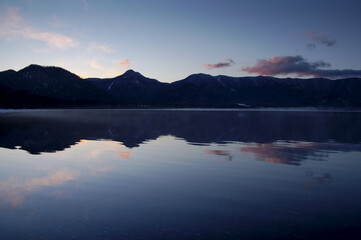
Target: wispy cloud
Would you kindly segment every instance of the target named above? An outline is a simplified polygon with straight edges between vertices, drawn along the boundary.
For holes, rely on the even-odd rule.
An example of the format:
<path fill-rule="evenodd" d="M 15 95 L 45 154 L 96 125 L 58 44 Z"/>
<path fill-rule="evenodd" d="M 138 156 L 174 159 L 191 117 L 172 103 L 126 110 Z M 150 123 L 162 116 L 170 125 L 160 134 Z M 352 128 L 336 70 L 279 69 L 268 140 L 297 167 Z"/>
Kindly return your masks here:
<path fill-rule="evenodd" d="M 130 67 L 131 63 L 129 60 L 126 60 L 118 62 L 119 65 L 125 67 Z"/>
<path fill-rule="evenodd" d="M 74 39 L 68 36 L 61 34 L 50 32 L 42 31 L 35 28 L 24 22 L 24 21 L 19 12 L 19 8 L 8 8 L 5 13 L 1 14 L 0 21 L 0 36 L 8 40 L 16 39 L 20 37 L 25 39 L 38 40 L 44 42 L 49 45 L 61 49 L 66 49 L 77 46 L 78 44 Z"/>
<path fill-rule="evenodd" d="M 91 60 L 89 63 L 90 67 L 91 67 L 96 70 L 104 70 L 104 67 L 101 66 L 97 61 L 98 60 Z"/>
<path fill-rule="evenodd" d="M 233 64 L 235 63 L 231 58 L 228 58 L 224 59 L 224 62 L 221 62 L 213 64 L 209 63 L 205 64 L 202 65 L 207 69 L 210 70 L 220 68 L 225 68 L 229 67 Z"/>
<path fill-rule="evenodd" d="M 330 47 L 334 46 L 337 42 L 335 39 L 331 39 L 328 37 L 324 35 L 317 35 L 317 34 L 313 32 L 309 32 L 308 34 L 307 32 L 307 36 L 316 42 L 317 42 L 324 45 L 328 47 Z"/>
<path fill-rule="evenodd" d="M 113 52 L 113 49 L 110 47 L 106 45 L 97 43 L 91 43 L 88 47 L 87 51 L 89 52 L 93 52 L 97 51 L 100 52 L 98 51 L 105 53 L 109 53 Z"/>
<path fill-rule="evenodd" d="M 123 71 L 121 71 L 117 68 L 115 66 L 113 67 L 106 67 L 98 63 L 99 62 L 95 59 L 93 59 L 89 61 L 88 65 L 93 69 L 97 71 L 103 77 L 114 77 L 119 75 L 123 73 Z"/>
<path fill-rule="evenodd" d="M 55 186 L 61 185 L 69 181 L 74 180 L 77 174 L 74 172 L 59 171 L 44 177 L 36 178 L 29 179 L 23 182 L 15 182 L 11 181 L 7 182 L 0 181 L 0 199 L 11 204 L 14 208 L 20 206 L 23 200 L 28 193 L 32 192 L 44 187 Z"/>
<path fill-rule="evenodd" d="M 21 34 L 23 37 L 31 39 L 38 40 L 45 42 L 49 45 L 62 49 L 66 49 L 71 47 L 75 47 L 77 44 L 73 39 L 67 36 L 60 34 L 53 33 L 49 32 L 40 32 L 30 28 L 26 28 L 28 29 L 24 29 L 24 30 Z"/>
<path fill-rule="evenodd" d="M 295 74 L 299 76 L 304 76 L 323 77 L 330 78 L 353 77 L 361 77 L 361 70 L 343 69 L 344 70 L 330 69 L 321 69 L 327 67 L 331 67 L 331 64 L 323 61 L 309 62 L 301 56 L 281 56 L 279 57 L 273 57 L 267 60 L 263 59 L 258 61 L 254 66 L 250 67 L 243 67 L 242 70 L 248 73 L 254 73 L 262 75 L 268 75 L 272 76 L 279 75 Z"/>
<path fill-rule="evenodd" d="M 81 0 L 83 4 L 84 9 L 85 11 L 89 11 L 89 8 L 87 0 Z"/>

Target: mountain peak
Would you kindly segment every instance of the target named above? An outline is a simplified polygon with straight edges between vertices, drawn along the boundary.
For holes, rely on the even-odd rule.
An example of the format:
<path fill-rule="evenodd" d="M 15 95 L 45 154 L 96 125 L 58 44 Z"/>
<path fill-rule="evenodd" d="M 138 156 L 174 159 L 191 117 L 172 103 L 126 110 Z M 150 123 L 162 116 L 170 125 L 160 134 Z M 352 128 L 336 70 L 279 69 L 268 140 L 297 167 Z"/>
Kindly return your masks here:
<path fill-rule="evenodd" d="M 143 77 L 143 75 L 142 75 L 138 72 L 135 71 L 131 69 L 129 70 L 128 70 L 121 76 L 128 77 Z"/>
<path fill-rule="evenodd" d="M 215 79 L 216 77 L 213 76 L 208 74 L 200 73 L 195 74 L 189 75 L 187 78 L 183 79 L 187 81 L 191 81 L 194 82 L 192 81 L 198 82 L 207 81 L 211 79 Z"/>
<path fill-rule="evenodd" d="M 34 64 L 30 64 L 30 65 L 26 67 L 19 71 L 29 70 L 33 70 L 42 69 L 45 67 L 40 65 Z"/>
<path fill-rule="evenodd" d="M 30 65 L 20 70 L 21 71 L 37 71 L 41 70 L 46 71 L 59 71 L 71 73 L 71 72 L 61 67 L 53 66 L 46 66 L 34 64 L 30 64 Z"/>
<path fill-rule="evenodd" d="M 192 74 L 187 77 L 203 77 L 201 78 L 210 77 L 214 77 L 212 75 L 203 73 L 194 73 L 196 74 Z"/>
<path fill-rule="evenodd" d="M 130 69 L 126 71 L 125 74 L 127 73 L 131 74 L 129 73 L 135 73 L 137 72 L 132 69 Z"/>
<path fill-rule="evenodd" d="M 32 64 L 18 71 L 18 73 L 21 77 L 23 80 L 30 81 L 28 87 L 31 88 L 30 85 L 35 83 L 38 84 L 39 82 L 44 86 L 50 86 L 49 83 L 54 82 L 52 83 L 58 82 L 60 85 L 66 82 L 78 83 L 82 80 L 80 77 L 69 71 L 60 67 L 52 66 L 42 66 L 34 64 Z"/>
<path fill-rule="evenodd" d="M 10 70 L 1 71 L 0 73 L 3 74 L 11 74 L 16 73 L 16 71 L 12 69 L 8 69 Z"/>

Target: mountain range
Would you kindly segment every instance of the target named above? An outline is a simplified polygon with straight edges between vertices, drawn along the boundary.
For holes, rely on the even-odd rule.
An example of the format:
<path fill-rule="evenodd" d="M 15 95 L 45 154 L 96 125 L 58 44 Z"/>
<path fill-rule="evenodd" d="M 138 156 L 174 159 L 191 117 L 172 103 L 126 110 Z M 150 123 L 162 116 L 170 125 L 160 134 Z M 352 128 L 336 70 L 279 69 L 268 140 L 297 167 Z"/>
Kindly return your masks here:
<path fill-rule="evenodd" d="M 97 78 L 90 78 L 84 79 L 64 69 L 57 67 L 46 67 L 33 64 L 19 71 L 9 70 L 0 72 L 0 108 L 52 108 L 97 107 L 101 108 L 116 107 L 227 107 L 235 108 L 240 107 L 361 107 L 361 78 L 352 78 L 333 80 L 321 78 L 302 79 L 298 78 L 277 78 L 264 76 L 252 77 L 245 77 L 213 76 L 205 74 L 193 74 L 184 79 L 170 83 L 164 83 L 154 79 L 148 78 L 137 72 L 129 70 L 122 75 L 112 78 L 103 79 Z"/>

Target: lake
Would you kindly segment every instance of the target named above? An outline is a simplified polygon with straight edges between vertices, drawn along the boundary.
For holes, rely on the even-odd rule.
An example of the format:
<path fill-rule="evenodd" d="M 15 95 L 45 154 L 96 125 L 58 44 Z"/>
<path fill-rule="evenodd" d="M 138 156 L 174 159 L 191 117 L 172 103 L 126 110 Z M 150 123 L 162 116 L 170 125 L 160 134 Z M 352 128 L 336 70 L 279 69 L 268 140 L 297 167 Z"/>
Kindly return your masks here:
<path fill-rule="evenodd" d="M 0 113 L 0 239 L 226 239 L 361 239 L 361 112 L 353 112 L 204 110 L 36 110 L 7 112 Z"/>

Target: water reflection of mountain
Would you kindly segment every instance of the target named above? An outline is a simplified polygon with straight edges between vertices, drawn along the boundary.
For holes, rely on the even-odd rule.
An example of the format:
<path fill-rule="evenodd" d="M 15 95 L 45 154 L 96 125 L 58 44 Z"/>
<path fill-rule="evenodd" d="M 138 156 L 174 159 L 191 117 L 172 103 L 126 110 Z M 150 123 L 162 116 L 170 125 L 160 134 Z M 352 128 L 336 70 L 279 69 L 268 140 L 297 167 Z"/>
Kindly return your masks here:
<path fill-rule="evenodd" d="M 266 112 L 226 111 L 163 111 L 149 110 L 145 111 L 131 110 L 55 110 L 53 111 L 36 111 L 9 113 L 0 115 L 0 147 L 13 149 L 19 146 L 23 149 L 33 154 L 62 150 L 78 142 L 82 139 L 109 139 L 121 142 L 129 148 L 135 147 L 147 140 L 155 139 L 161 135 L 171 135 L 183 139 L 192 144 L 201 144 L 235 142 L 240 142 L 262 144 L 269 144 L 280 140 L 285 141 L 302 141 L 316 143 L 330 142 L 343 143 L 361 143 L 361 113 L 331 112 Z M 252 152 L 252 148 L 247 150 Z"/>

